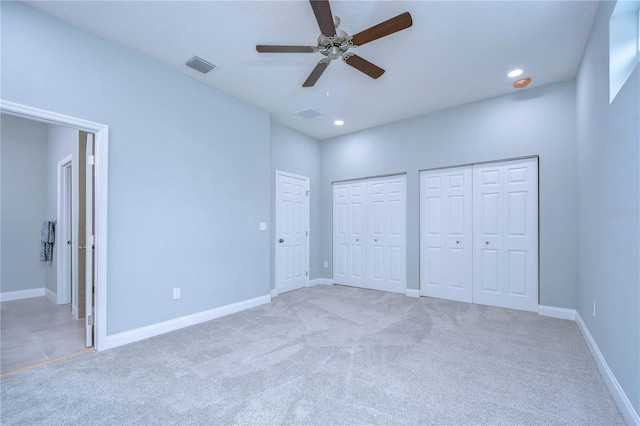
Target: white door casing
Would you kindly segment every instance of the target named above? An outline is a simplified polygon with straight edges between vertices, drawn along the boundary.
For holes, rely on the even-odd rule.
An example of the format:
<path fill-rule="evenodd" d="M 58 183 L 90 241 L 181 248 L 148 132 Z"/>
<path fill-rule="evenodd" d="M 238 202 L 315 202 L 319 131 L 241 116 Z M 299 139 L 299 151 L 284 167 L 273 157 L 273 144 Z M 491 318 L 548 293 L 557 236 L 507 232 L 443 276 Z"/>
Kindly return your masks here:
<path fill-rule="evenodd" d="M 288 173 L 276 171 L 276 198 L 275 207 L 276 225 L 275 234 L 276 238 L 275 257 L 275 286 L 278 293 L 283 293 L 308 286 L 309 240 L 309 178 Z"/>
<path fill-rule="evenodd" d="M 421 260 L 420 279 L 420 295 L 439 298 L 471 303 L 472 301 L 472 166 L 461 167 L 420 172 L 420 256 Z"/>
<path fill-rule="evenodd" d="M 57 188 L 57 222 L 56 231 L 57 235 L 56 254 L 55 260 L 57 264 L 57 284 L 56 303 L 59 305 L 71 303 L 72 275 L 72 232 L 73 227 L 72 208 L 73 205 L 72 200 L 73 189 L 72 176 L 72 154 L 58 162 L 57 169 L 57 175 L 58 179 Z"/>
<path fill-rule="evenodd" d="M 406 174 L 386 177 L 334 183 L 333 188 L 333 275 L 335 283 L 405 294 L 406 287 Z"/>
<path fill-rule="evenodd" d="M 95 315 L 93 299 L 94 275 L 93 269 L 94 257 L 95 236 L 93 227 L 94 217 L 93 207 L 94 175 L 94 165 L 95 161 L 94 152 L 94 135 L 88 132 L 87 137 L 86 162 L 86 183 L 85 187 L 86 193 L 86 235 L 87 239 L 85 253 L 86 258 L 85 269 L 85 313 L 85 325 L 86 347 L 91 347 L 94 345 L 93 338 L 93 326 Z"/>
<path fill-rule="evenodd" d="M 538 304 L 538 159 L 534 158 L 474 166 L 473 171 L 474 198 L 473 233 L 473 299 L 474 303 L 531 311 L 536 311 Z"/>

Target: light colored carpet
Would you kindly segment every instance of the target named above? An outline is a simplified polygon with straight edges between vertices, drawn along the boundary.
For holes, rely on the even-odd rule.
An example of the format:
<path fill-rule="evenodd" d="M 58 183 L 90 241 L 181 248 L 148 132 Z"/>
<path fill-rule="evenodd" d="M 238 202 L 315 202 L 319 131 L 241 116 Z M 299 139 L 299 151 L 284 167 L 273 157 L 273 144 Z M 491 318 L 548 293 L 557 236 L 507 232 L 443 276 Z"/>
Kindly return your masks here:
<path fill-rule="evenodd" d="M 1 424 L 128 424 L 322 424 L 547 424 L 613 425 L 625 424 L 608 392 L 574 322 L 543 317 L 531 313 L 425 298 L 415 299 L 400 295 L 339 286 L 317 286 L 280 295 L 267 305 L 115 349 L 81 355 L 1 378 Z"/>

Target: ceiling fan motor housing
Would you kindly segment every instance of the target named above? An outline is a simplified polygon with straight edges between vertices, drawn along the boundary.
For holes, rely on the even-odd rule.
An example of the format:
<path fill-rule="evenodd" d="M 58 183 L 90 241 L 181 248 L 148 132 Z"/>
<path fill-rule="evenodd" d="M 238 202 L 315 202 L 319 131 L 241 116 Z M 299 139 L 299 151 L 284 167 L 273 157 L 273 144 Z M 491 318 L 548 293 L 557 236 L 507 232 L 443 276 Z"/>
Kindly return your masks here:
<path fill-rule="evenodd" d="M 326 56 L 331 60 L 337 59 L 345 53 L 351 47 L 350 36 L 344 31 L 336 28 L 336 34 L 332 37 L 327 37 L 321 34 L 318 38 L 317 44 L 319 52 Z M 340 18 L 334 17 L 338 19 Z"/>

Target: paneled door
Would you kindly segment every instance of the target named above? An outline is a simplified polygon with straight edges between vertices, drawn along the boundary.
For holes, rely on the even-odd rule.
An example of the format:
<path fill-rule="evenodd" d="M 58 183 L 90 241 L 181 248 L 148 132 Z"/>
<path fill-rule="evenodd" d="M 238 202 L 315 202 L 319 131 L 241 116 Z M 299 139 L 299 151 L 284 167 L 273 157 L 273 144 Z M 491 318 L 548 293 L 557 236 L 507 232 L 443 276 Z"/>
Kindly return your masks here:
<path fill-rule="evenodd" d="M 471 166 L 453 168 L 424 171 L 420 173 L 420 295 L 472 303 L 472 170 Z"/>
<path fill-rule="evenodd" d="M 365 263 L 368 269 L 368 280 L 365 286 L 371 289 L 389 291 L 399 293 L 405 293 L 406 287 L 406 264 L 405 257 L 406 235 L 406 175 L 394 176 L 367 180 L 368 231 L 369 229 L 367 259 Z"/>
<path fill-rule="evenodd" d="M 473 299 L 475 303 L 532 311 L 536 311 L 538 304 L 538 160 L 535 158 L 474 166 L 473 171 L 474 196 L 473 203 L 474 212 L 473 219 L 474 236 L 473 251 Z"/>
<path fill-rule="evenodd" d="M 275 284 L 277 292 L 282 293 L 308 286 L 308 273 L 309 239 L 308 231 L 309 215 L 309 178 L 283 172 L 276 172 L 276 226 L 275 235 L 276 239 Z"/>
<path fill-rule="evenodd" d="M 393 292 L 404 293 L 406 289 L 406 174 L 355 181 L 334 183 L 333 188 L 333 259 L 335 283 Z"/>
<path fill-rule="evenodd" d="M 366 259 L 364 254 L 366 237 L 364 232 L 366 223 L 364 217 L 366 206 L 366 196 L 367 188 L 366 181 L 356 181 L 358 182 L 337 183 L 333 185 L 334 209 L 333 219 L 334 237 L 333 263 L 334 267 L 334 279 L 336 283 L 361 287 L 365 287 L 364 275 L 366 266 Z"/>

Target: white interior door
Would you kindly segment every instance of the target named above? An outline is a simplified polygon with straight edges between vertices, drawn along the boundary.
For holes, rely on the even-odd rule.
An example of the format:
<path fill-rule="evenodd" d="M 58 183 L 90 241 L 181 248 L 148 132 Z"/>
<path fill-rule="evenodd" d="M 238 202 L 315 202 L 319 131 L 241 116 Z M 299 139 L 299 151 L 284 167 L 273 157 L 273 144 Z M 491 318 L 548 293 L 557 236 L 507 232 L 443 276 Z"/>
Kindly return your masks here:
<path fill-rule="evenodd" d="M 333 224 L 334 232 L 333 259 L 335 283 L 355 286 L 372 289 L 402 293 L 406 292 L 406 174 L 388 177 L 333 184 L 334 206 Z"/>
<path fill-rule="evenodd" d="M 367 287 L 373 289 L 401 293 L 405 293 L 406 287 L 406 263 L 405 259 L 406 235 L 406 175 L 372 179 L 367 181 L 368 242 L 367 258 L 368 274 Z"/>
<path fill-rule="evenodd" d="M 364 217 L 366 206 L 366 180 L 357 182 L 337 183 L 333 184 L 334 206 L 333 220 L 334 236 L 333 263 L 334 267 L 334 283 L 363 287 L 367 284 L 364 279 L 366 257 L 364 253 L 366 236 L 364 232 L 365 222 Z"/>
<path fill-rule="evenodd" d="M 282 172 L 276 172 L 276 252 L 275 283 L 277 292 L 282 293 L 306 287 L 308 283 L 308 260 L 309 246 L 308 227 L 309 205 L 309 178 Z"/>
<path fill-rule="evenodd" d="M 94 226 L 93 198 L 94 186 L 94 165 L 95 161 L 94 152 L 94 135 L 89 133 L 87 136 L 86 162 L 86 184 L 85 188 L 86 196 L 85 200 L 86 206 L 86 246 L 85 255 L 86 259 L 85 268 L 85 305 L 86 313 L 85 317 L 86 343 L 87 347 L 93 347 L 93 325 L 95 316 L 93 299 L 94 275 L 94 247 L 95 243 Z"/>
<path fill-rule="evenodd" d="M 420 172 L 420 255 L 421 259 L 420 278 L 420 295 L 472 303 L 472 171 L 471 166 Z"/>
<path fill-rule="evenodd" d="M 537 158 L 473 166 L 474 197 L 473 202 L 474 213 L 473 226 L 474 230 L 473 269 L 473 301 L 477 303 L 531 311 L 536 311 L 538 303 L 538 163 Z"/>

